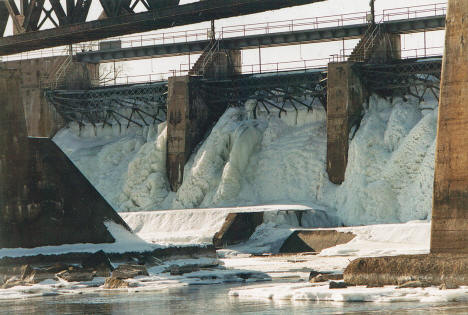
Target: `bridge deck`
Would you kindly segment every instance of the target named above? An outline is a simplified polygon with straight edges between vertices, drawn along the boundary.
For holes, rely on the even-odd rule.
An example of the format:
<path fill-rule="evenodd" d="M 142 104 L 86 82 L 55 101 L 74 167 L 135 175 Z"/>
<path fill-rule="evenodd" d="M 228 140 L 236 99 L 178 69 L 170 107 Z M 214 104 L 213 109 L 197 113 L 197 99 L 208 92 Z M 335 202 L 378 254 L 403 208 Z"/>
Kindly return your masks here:
<path fill-rule="evenodd" d="M 368 26 L 365 22 L 353 25 L 308 29 L 289 32 L 276 32 L 263 34 L 243 36 L 229 37 L 221 39 L 221 45 L 227 49 L 249 49 L 261 47 L 272 47 L 303 43 L 311 43 L 331 41 L 359 38 L 364 34 Z M 161 57 L 181 55 L 191 53 L 201 53 L 209 43 L 208 39 L 198 40 L 166 44 L 146 45 L 116 49 L 112 49 L 78 52 L 75 57 L 77 61 L 83 62 L 96 63 L 127 60 L 133 60 L 157 57 Z M 442 30 L 445 28 L 445 15 L 438 15 L 434 16 L 389 21 L 382 23 L 388 32 L 399 34 L 404 34 L 421 32 L 425 31 Z"/>

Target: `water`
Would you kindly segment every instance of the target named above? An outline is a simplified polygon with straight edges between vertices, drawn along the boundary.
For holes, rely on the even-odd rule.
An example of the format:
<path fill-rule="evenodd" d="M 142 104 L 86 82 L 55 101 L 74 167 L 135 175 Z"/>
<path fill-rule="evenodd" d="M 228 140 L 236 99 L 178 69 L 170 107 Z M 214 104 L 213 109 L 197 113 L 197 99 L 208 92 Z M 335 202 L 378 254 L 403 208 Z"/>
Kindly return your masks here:
<path fill-rule="evenodd" d="M 239 285 L 212 285 L 208 286 L 192 286 L 164 291 L 131 293 L 115 291 L 111 292 L 64 296 L 53 296 L 0 302 L 0 314 L 70 314 L 84 314 L 103 315 L 134 314 L 138 315 L 155 314 L 201 314 L 205 315 L 216 314 L 335 314 L 437 314 L 468 314 L 468 305 L 456 303 L 437 304 L 415 303 L 342 303 L 282 301 L 276 302 L 269 300 L 246 300 L 228 296 L 229 289 Z"/>

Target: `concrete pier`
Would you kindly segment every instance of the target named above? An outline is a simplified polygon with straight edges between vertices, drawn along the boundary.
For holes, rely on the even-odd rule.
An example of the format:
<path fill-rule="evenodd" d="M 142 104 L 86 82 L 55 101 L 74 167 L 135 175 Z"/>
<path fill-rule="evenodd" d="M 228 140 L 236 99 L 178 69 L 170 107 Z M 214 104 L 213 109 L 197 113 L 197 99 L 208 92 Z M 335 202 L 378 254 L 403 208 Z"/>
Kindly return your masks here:
<path fill-rule="evenodd" d="M 192 89 L 190 83 L 197 79 L 196 77 L 186 76 L 169 78 L 168 88 L 167 129 L 167 159 L 166 164 L 169 183 L 173 191 L 177 191 L 183 180 L 184 167 L 193 150 L 202 139 L 205 133 L 211 125 L 211 121 L 209 121 L 209 110 L 201 95 Z"/>
<path fill-rule="evenodd" d="M 445 49 L 442 72 L 439 109 L 433 201 L 431 242 L 431 253 L 468 253 L 468 42 L 468 2 L 464 0 L 450 0 L 448 6 L 446 30 Z"/>
<path fill-rule="evenodd" d="M 184 168 L 185 164 L 189 159 L 195 148 L 224 112 L 228 105 L 226 104 L 211 106 L 209 100 L 205 100 L 202 91 L 193 88 L 191 83 L 201 79 L 202 76 L 198 76 L 188 75 L 189 76 L 173 77 L 169 78 L 168 85 L 167 114 L 167 155 L 166 166 L 169 183 L 172 191 L 177 191 L 183 182 Z M 241 68 L 241 51 L 219 51 L 213 53 L 213 56 L 208 56 L 202 55 L 193 68 L 198 67 L 208 58 L 203 77 L 213 79 L 223 79 L 237 73 Z"/>
<path fill-rule="evenodd" d="M 82 243 L 96 243 L 115 242 L 103 222 L 111 221 L 128 229 L 127 225 L 57 146 L 49 138 L 28 138 L 25 116 L 20 89 L 21 79 L 20 70 L 0 70 L 0 248 L 27 248 L 40 246 Z"/>
<path fill-rule="evenodd" d="M 348 151 L 349 133 L 352 127 L 360 120 L 361 116 L 362 105 L 365 99 L 364 89 L 358 77 L 354 72 L 352 68 L 353 63 L 349 62 L 342 62 L 340 63 L 329 63 L 328 68 L 327 107 L 327 170 L 330 181 L 336 184 L 341 184 L 344 180 L 348 157 Z"/>
<path fill-rule="evenodd" d="M 0 69 L 10 69 L 19 71 L 21 100 L 19 104 L 23 105 L 25 114 L 28 136 L 37 137 L 51 137 L 63 126 L 64 122 L 53 106 L 50 106 L 45 99 L 43 92 L 43 88 L 54 80 L 57 73 L 60 67 L 66 60 L 67 56 L 56 56 L 52 57 L 40 58 L 4 62 L 0 62 Z M 99 65 L 72 63 L 69 67 L 68 77 L 64 77 L 70 82 L 66 85 L 68 89 L 78 89 L 83 86 L 76 86 L 76 82 L 85 83 L 97 77 Z"/>

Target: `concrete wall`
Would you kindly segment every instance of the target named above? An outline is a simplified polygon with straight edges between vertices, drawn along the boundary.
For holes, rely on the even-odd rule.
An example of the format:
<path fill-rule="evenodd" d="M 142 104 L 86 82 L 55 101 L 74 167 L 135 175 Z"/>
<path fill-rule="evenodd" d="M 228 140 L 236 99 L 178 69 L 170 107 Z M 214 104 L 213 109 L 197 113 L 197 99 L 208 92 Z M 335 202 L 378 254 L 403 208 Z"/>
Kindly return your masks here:
<path fill-rule="evenodd" d="M 439 110 L 433 203 L 431 241 L 431 253 L 468 253 L 468 247 L 468 97 L 468 18 L 468 2 L 464 0 L 449 0 L 447 17 L 445 49 L 442 72 Z"/>
<path fill-rule="evenodd" d="M 349 132 L 353 126 L 357 124 L 361 117 L 361 113 L 362 105 L 365 99 L 364 90 L 359 78 L 355 74 L 352 68 L 353 63 L 347 62 L 329 63 L 328 68 L 327 107 L 327 170 L 330 181 L 336 184 L 341 184 L 344 180 L 345 173 L 348 159 L 348 152 Z"/>
<path fill-rule="evenodd" d="M 113 242 L 114 238 L 107 230 L 103 223 L 109 220 L 128 228 L 125 223 L 64 154 L 49 138 L 28 138 L 24 109 L 21 104 L 21 73 L 17 70 L 0 70 L 0 235 L 0 248 L 22 247 L 26 248 L 40 246 L 79 243 L 94 243 Z"/>
<path fill-rule="evenodd" d="M 58 56 L 52 57 L 13 61 L 0 63 L 0 69 L 14 69 L 19 70 L 20 76 L 21 101 L 17 104 L 22 104 L 24 108 L 27 125 L 28 135 L 35 137 L 52 137 L 63 125 L 63 121 L 53 106 L 50 106 L 45 99 L 42 90 L 46 84 L 54 80 L 57 71 L 66 58 L 66 56 Z M 99 65 L 72 64 L 69 72 L 65 79 L 68 88 L 73 89 L 87 88 L 91 79 L 98 76 L 98 69 Z"/>

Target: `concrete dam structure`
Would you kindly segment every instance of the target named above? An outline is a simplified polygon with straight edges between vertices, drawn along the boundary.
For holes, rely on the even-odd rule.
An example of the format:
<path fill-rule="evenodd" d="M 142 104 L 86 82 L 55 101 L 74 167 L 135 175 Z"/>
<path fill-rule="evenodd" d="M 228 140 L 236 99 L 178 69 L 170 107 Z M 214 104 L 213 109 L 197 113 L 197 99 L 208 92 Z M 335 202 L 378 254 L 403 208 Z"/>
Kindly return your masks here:
<path fill-rule="evenodd" d="M 340 185 L 344 179 L 348 157 L 348 140 L 353 127 L 359 126 L 363 104 L 372 92 L 384 95 L 399 94 L 410 86 L 424 85 L 436 90 L 440 73 L 440 58 L 401 60 L 400 34 L 388 32 L 378 24 L 370 24 L 347 62 L 329 63 L 328 68 L 318 71 L 304 71 L 309 87 L 298 82 L 300 75 L 292 72 L 284 76 L 268 77 L 242 76 L 237 70 L 242 63 L 239 51 L 235 49 L 213 49 L 219 42 L 211 41 L 188 76 L 170 78 L 166 85 L 158 84 L 158 102 L 162 108 L 166 102 L 165 113 L 168 126 L 167 145 L 167 174 L 172 191 L 177 191 L 182 183 L 185 164 L 206 133 L 219 118 L 229 103 L 219 104 L 226 100 L 239 104 L 255 96 L 257 103 L 267 106 L 278 106 L 271 100 L 279 95 L 295 99 L 291 87 L 306 89 L 327 109 L 327 170 L 330 181 Z M 7 113 L 4 117 L 15 117 L 5 122 L 4 137 L 5 148 L 11 148 L 2 155 L 3 164 L 11 167 L 2 167 L 3 176 L 11 183 L 13 166 L 9 163 L 11 154 L 25 158 L 20 174 L 23 182 L 17 181 L 18 186 L 3 190 L 5 209 L 17 209 L 5 211 L 4 223 L 17 221 L 23 224 L 43 211 L 46 218 L 57 219 L 50 213 L 57 212 L 63 214 L 63 226 L 75 220 L 65 218 L 69 214 L 73 218 L 77 215 L 74 209 L 86 207 L 85 201 L 90 194 L 99 211 L 87 213 L 101 223 L 108 219 L 126 226 L 109 205 L 91 186 L 49 140 L 28 140 L 27 136 L 49 137 L 62 125 L 61 117 L 43 100 L 42 87 L 36 81 L 34 88 L 37 101 L 26 112 L 15 109 L 14 114 Z M 452 143 L 453 135 L 458 133 L 450 129 L 454 121 L 457 126 L 462 124 L 463 113 L 451 103 L 463 103 L 452 99 L 464 89 L 457 87 L 457 93 L 447 92 L 455 84 L 450 81 L 462 77 L 463 52 L 451 47 L 461 42 L 457 27 L 461 22 L 455 13 L 454 18 L 448 13 L 446 52 L 442 77 L 442 83 L 438 141 L 432 246 L 433 251 L 443 251 L 448 235 L 455 235 L 460 248 L 464 247 L 464 236 L 458 236 L 462 228 L 464 203 L 463 190 L 464 181 L 463 172 L 452 172 L 448 170 L 463 168 L 463 160 L 459 155 L 463 152 L 462 143 Z M 81 97 L 95 88 L 65 87 L 59 88 L 48 88 L 47 99 L 60 111 L 60 104 L 54 104 L 54 97 L 70 92 Z M 76 181 L 84 190 L 73 195 L 63 191 L 57 183 L 64 180 Z M 4 110 L 23 104 L 27 96 L 11 93 Z M 11 40 L 22 40 L 31 35 L 27 31 L 18 37 L 1 39 L 6 52 L 14 51 Z M 29 247 L 54 243 L 52 235 L 47 241 L 27 239 L 17 245 Z M 396 86 L 392 91 L 376 85 L 374 78 L 379 72 L 386 83 L 390 82 Z M 3 70 L 4 82 L 4 91 L 10 90 L 9 80 L 18 76 L 13 70 Z M 88 240 L 79 238 L 75 241 L 106 242 L 113 241 L 103 233 L 88 233 L 98 238 Z M 93 117 L 73 116 L 86 121 L 105 122 L 109 117 L 105 114 Z M 130 125 L 133 116 L 144 113 L 141 109 L 131 111 L 130 117 L 125 117 Z M 92 79 L 93 73 L 92 65 L 85 65 L 83 71 Z M 466 7 L 455 0 L 449 8 L 459 7 L 461 12 Z M 51 165 L 62 165 L 66 176 Z M 428 22 L 427 29 L 440 28 L 440 23 L 435 26 Z M 15 212 L 29 214 L 15 219 Z M 36 122 L 39 116 L 48 122 L 43 124 Z M 46 190 L 58 198 L 49 198 Z M 24 65 L 9 66 L 20 70 Z M 100 229 L 102 224 L 95 223 L 94 227 Z M 28 178 L 40 178 L 33 183 Z M 107 108 L 101 112 L 108 113 L 112 112 Z M 103 91 L 107 89 L 101 87 L 95 90 Z M 13 141 L 23 141 L 21 146 Z M 44 156 L 46 150 L 52 157 Z M 119 22 L 117 15 L 112 22 Z M 247 13 L 253 9 L 245 7 Z M 17 240 L 22 232 L 17 232 Z M 67 242 L 75 242 L 71 237 Z M 450 103 L 450 112 L 446 104 Z M 13 246 L 14 242 L 4 246 Z M 18 227 L 18 231 L 26 229 Z"/>

